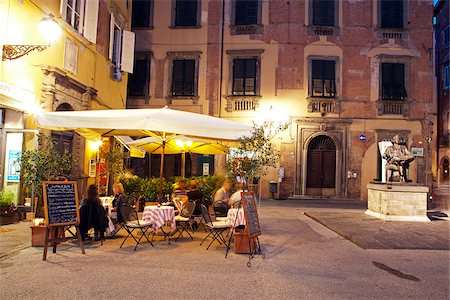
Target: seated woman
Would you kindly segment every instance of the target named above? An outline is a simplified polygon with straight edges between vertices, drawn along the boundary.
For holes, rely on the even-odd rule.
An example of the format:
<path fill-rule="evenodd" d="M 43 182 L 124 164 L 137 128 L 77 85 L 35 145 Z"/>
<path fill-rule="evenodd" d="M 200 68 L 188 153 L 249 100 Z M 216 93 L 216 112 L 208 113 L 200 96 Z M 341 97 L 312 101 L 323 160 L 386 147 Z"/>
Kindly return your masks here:
<path fill-rule="evenodd" d="M 125 204 L 127 204 L 127 200 L 122 183 L 118 182 L 116 182 L 113 186 L 114 199 L 113 199 L 112 203 L 113 207 L 115 207 L 117 211 L 117 219 L 119 223 L 125 222 L 124 221 L 123 216 L 121 216 L 120 207 Z"/>
<path fill-rule="evenodd" d="M 88 188 L 88 193 L 87 197 L 84 201 L 84 204 L 80 208 L 80 229 L 83 241 L 87 236 L 89 229 L 94 228 L 95 240 L 104 239 L 105 225 L 105 211 L 98 196 L 97 188 L 96 185 L 90 185 Z"/>
<path fill-rule="evenodd" d="M 190 189 L 187 193 L 188 200 L 191 201 L 195 202 L 195 205 L 196 203 L 193 215 L 201 215 L 201 210 L 200 205 L 203 204 L 203 194 L 198 188 L 198 184 L 196 180 L 191 180 L 189 184 Z"/>
<path fill-rule="evenodd" d="M 175 185 L 174 184 L 174 189 L 172 195 L 172 200 L 182 201 L 181 202 L 182 206 L 181 209 L 185 207 L 186 203 L 188 202 L 188 198 L 187 194 L 188 190 L 186 188 L 186 183 L 185 179 L 179 179 Z M 180 207 L 177 207 L 177 209 L 180 209 Z"/>
<path fill-rule="evenodd" d="M 245 191 L 244 190 L 244 184 L 239 182 L 236 186 L 237 191 L 232 194 L 229 199 L 228 203 L 231 209 L 232 208 L 239 208 L 241 205 L 241 192 Z"/>

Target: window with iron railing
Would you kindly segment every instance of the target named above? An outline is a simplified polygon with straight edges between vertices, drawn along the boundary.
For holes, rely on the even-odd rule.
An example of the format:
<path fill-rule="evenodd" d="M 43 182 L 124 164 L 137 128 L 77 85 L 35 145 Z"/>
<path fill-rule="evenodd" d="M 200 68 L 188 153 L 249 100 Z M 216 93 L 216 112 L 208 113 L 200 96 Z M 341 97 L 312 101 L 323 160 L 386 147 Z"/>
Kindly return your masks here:
<path fill-rule="evenodd" d="M 381 68 L 382 68 L 381 75 L 381 96 L 382 100 L 405 100 L 407 96 L 405 85 L 405 65 L 401 63 L 382 63 Z"/>
<path fill-rule="evenodd" d="M 332 98 L 336 98 L 336 89 L 335 70 L 335 66 L 336 62 L 332 60 L 312 60 L 312 73 L 311 82 L 312 84 L 311 89 L 310 96 L 315 97 Z"/>
<path fill-rule="evenodd" d="M 257 59 L 249 58 L 251 59 L 233 59 L 233 73 L 232 90 L 232 94 L 236 96 L 252 96 L 257 94 Z"/>

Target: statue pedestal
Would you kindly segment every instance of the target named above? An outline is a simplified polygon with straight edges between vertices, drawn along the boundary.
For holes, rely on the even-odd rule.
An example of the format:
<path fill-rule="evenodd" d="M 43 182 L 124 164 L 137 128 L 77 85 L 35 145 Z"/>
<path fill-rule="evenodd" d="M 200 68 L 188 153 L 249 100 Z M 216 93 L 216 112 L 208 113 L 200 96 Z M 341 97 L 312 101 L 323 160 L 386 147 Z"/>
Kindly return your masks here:
<path fill-rule="evenodd" d="M 401 183 L 370 183 L 367 185 L 368 191 L 368 209 L 365 214 L 381 219 L 389 221 L 421 221 L 426 222 L 430 221 L 427 215 L 427 193 L 429 192 L 429 188 L 425 186 Z"/>

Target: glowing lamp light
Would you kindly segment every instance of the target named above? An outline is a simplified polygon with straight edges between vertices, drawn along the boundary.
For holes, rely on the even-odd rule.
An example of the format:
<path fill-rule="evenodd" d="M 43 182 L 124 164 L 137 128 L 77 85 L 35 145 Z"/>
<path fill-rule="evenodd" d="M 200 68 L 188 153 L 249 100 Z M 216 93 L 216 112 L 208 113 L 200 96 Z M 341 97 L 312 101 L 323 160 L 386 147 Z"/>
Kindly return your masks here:
<path fill-rule="evenodd" d="M 39 27 L 39 29 L 41 34 L 45 41 L 49 44 L 51 44 L 57 40 L 58 40 L 61 34 L 61 30 L 60 26 L 56 23 L 52 14 L 49 14 L 49 15 L 40 20 Z"/>
<path fill-rule="evenodd" d="M 45 40 L 47 44 L 45 45 L 3 45 L 2 54 L 2 60 L 12 60 L 17 59 L 24 56 L 35 50 L 41 52 L 48 48 L 49 45 L 54 42 L 60 37 L 61 33 L 61 29 L 59 25 L 55 21 L 52 14 L 47 15 L 39 23 L 39 29 L 42 36 Z"/>
<path fill-rule="evenodd" d="M 102 140 L 99 140 L 95 141 L 89 141 L 89 148 L 92 150 L 96 151 L 101 147 L 103 143 Z"/>
<path fill-rule="evenodd" d="M 183 147 L 184 145 L 183 141 L 179 140 L 175 140 L 176 145 L 180 147 Z"/>

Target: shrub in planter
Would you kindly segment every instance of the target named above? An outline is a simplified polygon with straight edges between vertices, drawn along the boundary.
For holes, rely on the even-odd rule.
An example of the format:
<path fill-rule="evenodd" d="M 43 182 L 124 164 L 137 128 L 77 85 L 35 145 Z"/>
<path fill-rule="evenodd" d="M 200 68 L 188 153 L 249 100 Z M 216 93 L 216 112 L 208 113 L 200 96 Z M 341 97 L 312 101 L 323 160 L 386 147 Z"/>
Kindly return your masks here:
<path fill-rule="evenodd" d="M 14 223 L 19 221 L 19 216 L 17 212 L 17 208 L 14 203 L 15 195 L 12 191 L 10 191 L 3 189 L 5 190 L 0 191 L 0 225 L 4 225 Z"/>

